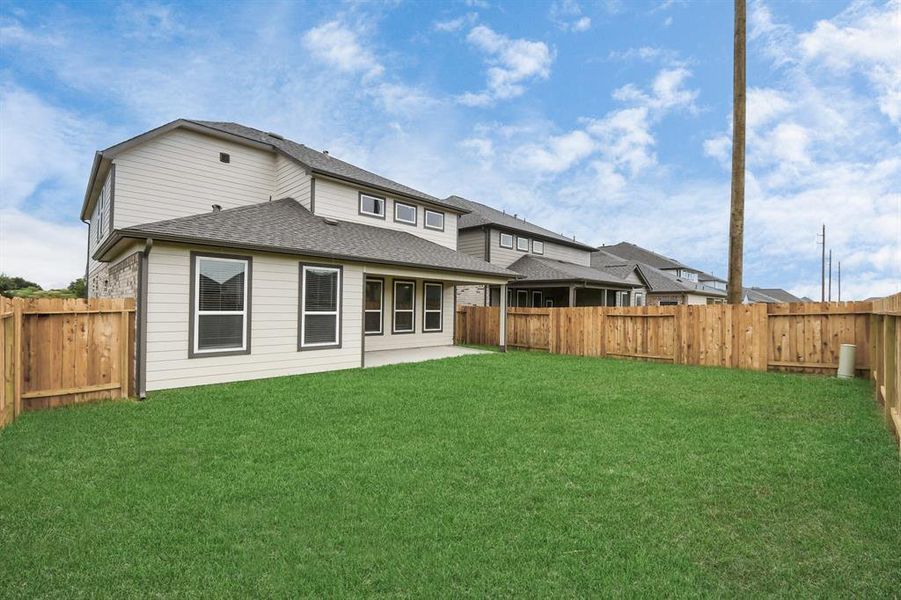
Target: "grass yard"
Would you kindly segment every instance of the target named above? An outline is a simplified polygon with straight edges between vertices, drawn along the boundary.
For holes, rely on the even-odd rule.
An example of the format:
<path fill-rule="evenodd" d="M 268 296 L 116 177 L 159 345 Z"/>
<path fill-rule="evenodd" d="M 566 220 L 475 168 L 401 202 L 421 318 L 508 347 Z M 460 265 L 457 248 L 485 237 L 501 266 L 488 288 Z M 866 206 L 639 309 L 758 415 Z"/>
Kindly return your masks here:
<path fill-rule="evenodd" d="M 875 407 L 869 382 L 513 352 L 425 363 L 160 392 L 143 402 L 106 403 L 26 415 L 0 434 L 0 595 L 15 597 L 216 597 L 389 595 L 394 596 L 631 596 L 658 595 L 898 597 L 901 578 L 901 478 L 897 448 Z"/>

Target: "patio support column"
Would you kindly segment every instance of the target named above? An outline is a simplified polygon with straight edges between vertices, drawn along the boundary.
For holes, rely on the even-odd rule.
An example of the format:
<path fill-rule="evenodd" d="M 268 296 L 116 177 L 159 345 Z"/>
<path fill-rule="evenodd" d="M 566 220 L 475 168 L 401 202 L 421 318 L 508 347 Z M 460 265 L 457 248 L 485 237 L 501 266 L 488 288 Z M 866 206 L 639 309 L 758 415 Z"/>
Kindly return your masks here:
<path fill-rule="evenodd" d="M 575 307 L 576 293 L 575 285 L 570 285 L 569 288 L 569 307 Z"/>
<path fill-rule="evenodd" d="M 500 351 L 505 352 L 506 350 L 506 335 L 507 301 L 507 285 L 505 284 L 500 286 L 499 324 L 499 345 Z"/>

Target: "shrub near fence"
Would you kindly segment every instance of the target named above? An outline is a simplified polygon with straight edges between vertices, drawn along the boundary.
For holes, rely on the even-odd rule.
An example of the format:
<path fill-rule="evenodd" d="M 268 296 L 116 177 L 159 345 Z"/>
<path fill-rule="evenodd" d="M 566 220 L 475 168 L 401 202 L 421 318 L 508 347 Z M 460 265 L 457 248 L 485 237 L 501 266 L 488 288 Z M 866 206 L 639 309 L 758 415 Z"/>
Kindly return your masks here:
<path fill-rule="evenodd" d="M 134 357 L 135 307 L 133 299 L 14 299 L 0 298 L 0 331 L 3 335 L 0 354 L 2 380 L 0 384 L 0 426 L 6 425 L 24 411 L 96 400 L 130 396 L 134 390 Z"/>

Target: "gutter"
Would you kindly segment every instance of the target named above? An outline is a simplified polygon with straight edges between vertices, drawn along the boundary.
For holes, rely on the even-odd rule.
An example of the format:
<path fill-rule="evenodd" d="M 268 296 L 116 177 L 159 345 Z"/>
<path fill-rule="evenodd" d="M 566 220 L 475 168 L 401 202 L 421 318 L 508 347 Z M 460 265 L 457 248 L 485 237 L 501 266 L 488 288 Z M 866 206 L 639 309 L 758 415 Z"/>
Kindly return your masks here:
<path fill-rule="evenodd" d="M 153 245 L 153 239 L 148 237 L 145 241 L 145 246 L 139 257 L 137 305 L 137 317 L 135 339 L 136 346 L 135 350 L 136 362 L 135 368 L 136 376 L 136 392 L 140 400 L 144 400 L 146 396 L 146 376 L 147 370 L 146 366 L 147 346 L 146 334 L 147 330 L 148 276 L 149 267 L 148 261 Z"/>

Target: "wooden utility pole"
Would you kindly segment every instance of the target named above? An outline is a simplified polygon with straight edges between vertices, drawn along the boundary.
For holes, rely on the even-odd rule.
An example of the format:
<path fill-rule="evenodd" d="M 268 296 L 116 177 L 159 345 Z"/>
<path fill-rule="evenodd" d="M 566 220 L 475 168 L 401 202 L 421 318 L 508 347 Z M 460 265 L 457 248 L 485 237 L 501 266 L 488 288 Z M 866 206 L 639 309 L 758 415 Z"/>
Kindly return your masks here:
<path fill-rule="evenodd" d="M 744 216 L 745 146 L 746 84 L 746 0 L 734 0 L 734 8 L 733 107 L 732 166 L 730 226 L 728 288 L 728 303 L 741 305 L 743 293 L 743 238 Z"/>
<path fill-rule="evenodd" d="M 825 224 L 823 224 L 822 229 L 822 245 L 821 268 L 821 302 L 826 302 L 826 289 L 825 285 L 826 279 L 825 280 L 826 266 L 825 231 L 826 231 Z"/>
<path fill-rule="evenodd" d="M 828 256 L 828 301 L 831 302 L 832 300 L 832 251 L 830 248 Z"/>

